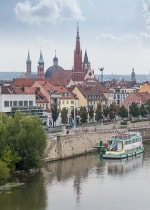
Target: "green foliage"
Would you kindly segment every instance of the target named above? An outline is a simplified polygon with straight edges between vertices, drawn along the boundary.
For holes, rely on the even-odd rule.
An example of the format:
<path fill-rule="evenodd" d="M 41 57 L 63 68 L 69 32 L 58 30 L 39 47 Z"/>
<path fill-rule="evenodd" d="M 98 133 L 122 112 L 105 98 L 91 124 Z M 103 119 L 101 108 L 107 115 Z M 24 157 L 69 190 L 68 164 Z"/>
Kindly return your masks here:
<path fill-rule="evenodd" d="M 118 113 L 121 118 L 127 118 L 128 116 L 128 110 L 122 105 L 120 108 Z"/>
<path fill-rule="evenodd" d="M 68 111 L 65 107 L 61 110 L 61 115 L 63 125 L 64 124 L 66 124 L 68 120 L 67 117 Z"/>
<path fill-rule="evenodd" d="M 130 107 L 129 105 L 130 113 L 133 117 L 138 117 L 140 113 L 140 111 L 138 106 L 134 101 L 131 105 Z"/>
<path fill-rule="evenodd" d="M 54 127 L 54 124 L 56 121 L 59 115 L 59 109 L 58 111 L 57 106 L 54 106 L 54 108 L 52 108 L 52 113 L 53 125 Z"/>
<path fill-rule="evenodd" d="M 16 164 L 19 160 L 18 152 L 14 151 L 8 146 L 6 146 L 2 152 L 1 159 L 3 161 L 6 163 L 10 170 L 10 172 L 14 172 L 16 168 Z"/>
<path fill-rule="evenodd" d="M 116 115 L 117 115 L 119 110 L 119 106 L 117 105 L 115 104 L 117 103 L 112 103 L 109 108 L 109 117 L 112 119 L 114 119 Z"/>
<path fill-rule="evenodd" d="M 95 117 L 96 121 L 100 121 L 102 118 L 102 114 L 101 103 L 98 103 L 97 106 L 96 113 Z"/>
<path fill-rule="evenodd" d="M 104 106 L 103 109 L 103 113 L 105 117 L 108 117 L 109 113 L 109 108 L 106 106 Z"/>
<path fill-rule="evenodd" d="M 145 104 L 146 109 L 149 115 L 150 113 L 150 99 L 148 100 L 147 101 Z"/>
<path fill-rule="evenodd" d="M 46 145 L 46 138 L 47 140 L 46 134 L 41 124 L 41 123 L 40 119 L 36 116 L 30 116 L 26 117 L 23 113 L 17 112 L 16 112 L 14 116 L 14 118 L 10 117 L 7 118 L 7 119 L 3 125 L 0 124 L 0 128 L 2 126 L 0 130 L 1 134 L 0 139 L 0 159 L 4 161 L 6 165 L 10 168 L 11 172 L 15 170 L 16 169 L 23 170 L 27 170 L 32 168 L 36 168 L 40 167 L 41 163 L 42 163 L 43 155 Z"/>
<path fill-rule="evenodd" d="M 148 112 L 145 106 L 144 105 L 143 103 L 140 108 L 140 114 L 142 117 L 146 116 Z"/>
<path fill-rule="evenodd" d="M 10 170 L 7 165 L 4 161 L 0 160 L 0 180 L 7 180 L 10 176 Z"/>
<path fill-rule="evenodd" d="M 127 125 L 127 121 L 123 121 L 119 124 L 123 125 Z"/>
<path fill-rule="evenodd" d="M 94 111 L 93 106 L 89 108 L 89 112 L 88 110 L 90 120 L 92 120 L 94 116 Z"/>
<path fill-rule="evenodd" d="M 87 122 L 88 113 L 86 109 L 86 107 L 80 107 L 80 119 L 81 123 L 83 123 Z"/>

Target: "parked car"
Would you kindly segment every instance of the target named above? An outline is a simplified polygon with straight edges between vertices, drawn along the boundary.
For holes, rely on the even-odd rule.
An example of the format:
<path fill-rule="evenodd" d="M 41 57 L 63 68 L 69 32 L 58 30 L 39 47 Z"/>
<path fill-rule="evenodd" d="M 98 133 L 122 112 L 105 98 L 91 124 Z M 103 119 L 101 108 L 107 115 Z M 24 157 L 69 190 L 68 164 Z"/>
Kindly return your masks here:
<path fill-rule="evenodd" d="M 111 119 L 109 118 L 104 118 L 103 121 L 105 123 L 111 122 Z"/>

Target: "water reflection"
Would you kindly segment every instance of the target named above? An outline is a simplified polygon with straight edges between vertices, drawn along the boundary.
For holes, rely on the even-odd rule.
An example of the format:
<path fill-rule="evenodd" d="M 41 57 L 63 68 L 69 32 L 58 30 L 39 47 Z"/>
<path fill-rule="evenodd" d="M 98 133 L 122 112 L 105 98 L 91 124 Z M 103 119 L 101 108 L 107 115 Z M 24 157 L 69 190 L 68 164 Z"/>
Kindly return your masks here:
<path fill-rule="evenodd" d="M 132 172 L 143 165 L 143 154 L 140 154 L 135 157 L 132 157 L 128 159 L 117 160 L 113 161 L 115 160 L 106 160 L 105 162 L 107 166 L 109 176 L 110 175 L 115 176 L 120 175 L 118 176 L 125 175 L 130 172 Z"/>
<path fill-rule="evenodd" d="M 21 180 L 24 181 L 25 181 L 25 185 L 23 188 L 11 190 L 12 191 L 5 191 L 0 193 L 0 209 L 5 210 L 45 210 L 47 204 L 46 203 L 47 197 L 46 192 L 44 186 L 44 181 L 43 177 L 41 173 L 39 173 L 32 177 L 31 178 L 26 180 Z"/>
<path fill-rule="evenodd" d="M 80 197 L 82 190 L 82 185 L 83 181 L 85 183 L 88 178 L 89 175 L 93 169 L 96 170 L 96 165 L 98 165 L 100 164 L 100 160 L 97 155 L 92 155 L 94 154 L 90 155 L 78 157 L 74 159 L 70 159 L 62 161 L 55 162 L 46 164 L 45 166 L 45 170 L 47 170 L 43 173 L 46 175 L 45 180 L 47 180 L 47 184 L 49 185 L 53 185 L 53 180 L 54 182 L 56 178 L 58 182 L 63 183 L 61 182 L 66 182 L 71 179 L 72 179 L 73 183 L 73 187 L 74 191 L 76 194 L 76 203 L 78 204 L 80 201 Z M 45 172 L 48 171 L 49 173 Z"/>
<path fill-rule="evenodd" d="M 21 182 L 25 182 L 25 188 L 17 189 L 7 192 L 0 192 L 0 209 L 5 210 L 63 210 L 61 209 L 70 210 L 91 210 L 92 208 L 95 210 L 108 210 L 112 209 L 131 210 L 145 210 L 150 209 L 149 206 L 150 183 L 149 179 L 150 169 L 150 143 L 145 143 L 145 153 L 129 159 L 120 160 L 112 160 L 100 159 L 97 154 L 92 154 L 71 159 L 49 163 L 46 164 L 41 173 L 39 173 L 35 176 Z M 144 195 L 141 203 L 141 194 L 145 194 Z"/>

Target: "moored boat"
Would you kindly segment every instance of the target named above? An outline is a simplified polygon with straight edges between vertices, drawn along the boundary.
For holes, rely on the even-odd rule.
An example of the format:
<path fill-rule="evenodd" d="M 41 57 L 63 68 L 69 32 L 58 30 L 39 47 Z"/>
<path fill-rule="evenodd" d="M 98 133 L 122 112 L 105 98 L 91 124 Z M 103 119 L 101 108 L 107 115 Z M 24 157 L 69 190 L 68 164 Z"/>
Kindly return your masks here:
<path fill-rule="evenodd" d="M 142 137 L 140 133 L 138 132 L 128 132 L 126 133 L 118 134 L 114 136 L 112 136 L 112 138 L 108 140 L 108 146 L 107 150 L 103 154 L 103 158 L 112 159 L 120 159 L 127 158 L 132 156 L 136 156 L 136 155 L 144 152 L 144 148 L 142 140 Z"/>

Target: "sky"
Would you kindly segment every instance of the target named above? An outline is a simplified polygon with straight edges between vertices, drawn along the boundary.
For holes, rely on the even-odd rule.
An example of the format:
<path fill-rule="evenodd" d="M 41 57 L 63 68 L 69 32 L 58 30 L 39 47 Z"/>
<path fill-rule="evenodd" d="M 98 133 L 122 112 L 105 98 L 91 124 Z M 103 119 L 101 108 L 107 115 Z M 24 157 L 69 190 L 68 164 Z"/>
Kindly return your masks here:
<path fill-rule="evenodd" d="M 79 23 L 80 42 L 83 56 L 86 49 L 86 51 L 92 68 L 96 74 L 100 74 L 99 68 L 105 67 L 104 68 L 103 74 L 131 74 L 133 67 L 136 74 L 150 74 L 150 0 L 64 0 L 1 0 L 0 15 L 0 71 L 7 72 L 13 71 L 26 72 L 26 62 L 28 51 L 29 50 L 32 63 L 32 71 L 36 72 L 41 49 L 42 50 L 45 66 L 45 72 L 48 67 L 53 66 L 53 60 L 56 50 L 56 55 L 58 59 L 58 64 L 66 70 L 71 70 L 73 66 L 74 53 L 77 29 L 77 23 Z"/>

